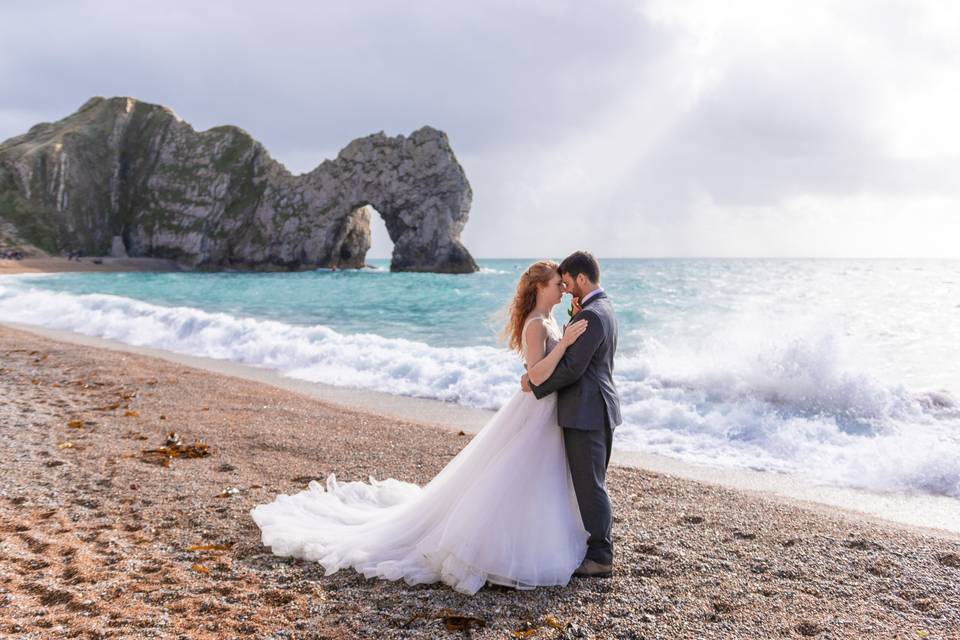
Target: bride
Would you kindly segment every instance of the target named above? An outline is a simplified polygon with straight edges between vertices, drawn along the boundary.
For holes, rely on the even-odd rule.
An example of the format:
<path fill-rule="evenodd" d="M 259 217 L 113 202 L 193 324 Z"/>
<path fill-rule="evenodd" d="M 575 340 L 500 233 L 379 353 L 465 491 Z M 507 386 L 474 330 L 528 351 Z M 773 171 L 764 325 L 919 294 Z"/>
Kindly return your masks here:
<path fill-rule="evenodd" d="M 252 508 L 251 516 L 262 531 L 262 543 L 279 556 L 292 556 L 321 563 L 329 574 L 350 566 L 368 578 L 403 579 L 410 585 L 442 581 L 463 593 L 474 594 L 488 582 L 523 589 L 552 585 L 566 585 L 585 554 L 588 535 L 581 521 L 556 414 L 556 393 L 537 401 L 533 394 L 518 391 L 425 487 L 393 479 L 340 483 L 331 473 L 324 487 L 314 480 L 299 494 L 277 496 L 273 502 Z M 586 330 L 586 320 L 571 324 L 562 335 L 550 312 L 561 299 L 563 288 L 556 262 L 539 260 L 522 273 L 509 309 L 509 320 L 504 332 L 510 348 L 519 352 L 534 383 L 549 377 L 567 348 Z"/>

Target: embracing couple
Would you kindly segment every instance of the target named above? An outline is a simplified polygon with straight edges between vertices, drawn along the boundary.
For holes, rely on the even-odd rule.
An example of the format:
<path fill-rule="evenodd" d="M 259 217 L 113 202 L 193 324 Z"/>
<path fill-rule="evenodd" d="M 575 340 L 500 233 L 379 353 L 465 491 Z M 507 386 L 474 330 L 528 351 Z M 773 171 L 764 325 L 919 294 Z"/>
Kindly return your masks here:
<path fill-rule="evenodd" d="M 612 515 L 605 480 L 615 426 L 621 423 L 619 400 L 612 376 L 618 333 L 615 313 L 600 284 L 600 266 L 591 254 L 578 251 L 559 263 L 540 261 L 527 268 L 518 283 L 505 332 L 510 348 L 520 353 L 526 368 L 518 391 L 432 480 L 423 486 L 394 479 L 339 483 L 332 473 L 324 486 L 312 480 L 306 490 L 254 508 L 250 513 L 261 530 L 263 543 L 277 555 L 298 557 L 323 564 L 328 574 L 350 566 L 369 578 L 402 579 L 411 584 L 441 581 L 464 593 L 473 594 L 489 582 L 521 589 L 567 584 L 572 576 L 608 577 L 613 570 Z M 562 331 L 551 314 L 565 292 L 573 296 L 571 321 Z"/>

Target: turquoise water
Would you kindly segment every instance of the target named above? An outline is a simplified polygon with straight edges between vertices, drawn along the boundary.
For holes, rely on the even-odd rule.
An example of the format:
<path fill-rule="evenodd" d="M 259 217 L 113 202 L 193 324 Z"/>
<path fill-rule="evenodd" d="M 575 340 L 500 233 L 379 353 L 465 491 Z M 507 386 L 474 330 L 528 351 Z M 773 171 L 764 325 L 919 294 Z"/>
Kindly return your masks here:
<path fill-rule="evenodd" d="M 617 311 L 622 327 L 616 374 L 626 421 L 617 431 L 615 445 L 712 465 L 807 473 L 821 481 L 884 491 L 909 491 L 960 496 L 960 411 L 955 400 L 960 393 L 960 262 L 930 260 L 602 259 L 603 283 Z M 530 260 L 480 260 L 482 271 L 473 275 L 393 274 L 381 260 L 373 270 L 279 274 L 213 273 L 110 273 L 9 277 L 0 280 L 0 318 L 182 352 L 243 362 L 307 380 L 497 409 L 515 392 L 522 367 L 497 339 L 516 280 Z"/>
<path fill-rule="evenodd" d="M 107 293 L 172 306 L 184 306 L 242 316 L 275 320 L 294 325 L 323 325 L 349 333 L 375 333 L 386 337 L 421 340 L 435 346 L 496 345 L 501 319 L 497 314 L 510 298 L 520 272 L 530 263 L 526 260 L 482 260 L 483 272 L 469 276 L 388 272 L 389 260 L 371 260 L 377 270 L 247 274 L 243 273 L 87 273 L 60 274 L 43 282 L 44 289 L 74 293 Z M 605 284 L 626 296 L 623 301 L 645 295 L 649 285 L 634 277 L 634 265 L 629 261 L 611 261 L 605 265 Z M 644 313 L 633 305 L 621 305 L 626 322 L 642 323 Z M 679 273 L 663 276 L 663 283 L 684 276 Z M 558 319 L 566 314 L 558 310 Z"/>

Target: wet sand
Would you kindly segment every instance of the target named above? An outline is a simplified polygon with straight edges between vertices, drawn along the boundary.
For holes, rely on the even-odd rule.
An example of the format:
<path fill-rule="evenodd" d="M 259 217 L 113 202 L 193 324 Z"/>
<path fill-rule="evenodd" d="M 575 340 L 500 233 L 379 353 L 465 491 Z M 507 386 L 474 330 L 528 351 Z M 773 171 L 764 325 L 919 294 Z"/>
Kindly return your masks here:
<path fill-rule="evenodd" d="M 0 451 L 6 472 L 0 478 L 0 634 L 15 638 L 134 637 L 434 638 L 460 635 L 447 627 L 471 626 L 470 638 L 502 638 L 527 629 L 534 638 L 724 638 L 747 637 L 892 638 L 960 638 L 960 541 L 792 504 L 745 492 L 638 469 L 612 466 L 608 480 L 615 511 L 616 569 L 611 580 L 574 579 L 567 587 L 520 592 L 490 587 L 469 598 L 440 584 L 417 586 L 365 579 L 351 570 L 325 577 L 317 565 L 273 556 L 261 543 L 249 509 L 335 471 L 344 480 L 391 477 L 425 484 L 468 440 L 469 434 L 367 411 L 353 411 L 291 391 L 150 357 L 61 342 L 9 328 L 0 328 Z M 187 446 L 200 442 L 210 447 L 205 457 L 173 459 L 167 467 L 141 450 L 162 447 L 170 430 Z"/>

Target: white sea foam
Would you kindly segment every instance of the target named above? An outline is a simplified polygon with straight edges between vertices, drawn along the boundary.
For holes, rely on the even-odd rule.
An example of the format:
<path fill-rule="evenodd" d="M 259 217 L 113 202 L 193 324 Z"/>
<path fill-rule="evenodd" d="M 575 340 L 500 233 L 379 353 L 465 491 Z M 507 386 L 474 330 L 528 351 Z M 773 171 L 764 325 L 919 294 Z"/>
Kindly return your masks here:
<path fill-rule="evenodd" d="M 694 462 L 805 474 L 823 482 L 883 491 L 915 491 L 960 497 L 960 411 L 949 392 L 938 390 L 916 393 L 899 384 L 885 384 L 854 364 L 836 330 L 825 326 L 789 326 L 754 323 L 742 316 L 693 342 L 688 338 L 647 339 L 639 351 L 620 360 L 618 382 L 624 404 L 624 422 L 639 427 L 617 430 L 619 447 L 656 452 Z"/>
<path fill-rule="evenodd" d="M 324 326 L 300 327 L 274 321 L 238 317 L 186 307 L 165 307 L 113 295 L 95 294 L 79 295 L 48 291 L 14 283 L 0 285 L 0 319 L 77 332 L 139 346 L 147 346 L 175 352 L 227 360 L 274 369 L 292 377 L 326 384 L 378 390 L 389 393 L 432 398 L 483 408 L 498 408 L 517 388 L 522 368 L 517 359 L 498 349 L 483 346 L 459 348 L 436 348 L 422 343 L 367 334 L 344 335 Z"/>
<path fill-rule="evenodd" d="M 687 336 L 666 332 L 639 340 L 641 347 L 618 358 L 617 381 L 622 397 L 625 423 L 616 432 L 616 446 L 674 456 L 690 462 L 807 474 L 818 481 L 883 491 L 912 491 L 960 497 L 960 410 L 950 393 L 938 389 L 921 393 L 878 379 L 858 365 L 838 331 L 828 326 L 783 326 L 741 317 L 693 341 Z M 515 392 L 522 369 L 517 359 L 501 349 L 483 346 L 433 347 L 424 343 L 369 334 L 344 334 L 323 326 L 299 326 L 184 307 L 165 307 L 113 295 L 60 293 L 33 287 L 28 279 L 0 281 L 0 319 L 71 331 L 139 345 L 270 368 L 304 380 L 443 400 L 477 407 L 498 408 Z"/>

